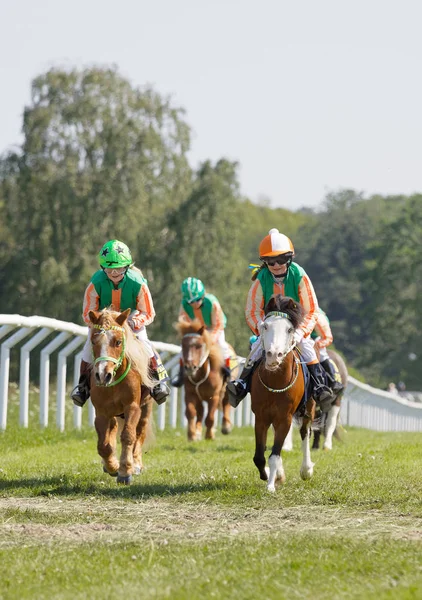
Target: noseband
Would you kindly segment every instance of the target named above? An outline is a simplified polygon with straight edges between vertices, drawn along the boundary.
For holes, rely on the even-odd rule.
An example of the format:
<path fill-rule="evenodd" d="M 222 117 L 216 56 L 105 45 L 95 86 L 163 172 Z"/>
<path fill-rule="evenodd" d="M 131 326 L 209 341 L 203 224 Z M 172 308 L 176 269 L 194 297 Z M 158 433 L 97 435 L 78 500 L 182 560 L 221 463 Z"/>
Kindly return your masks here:
<path fill-rule="evenodd" d="M 113 372 L 113 377 L 115 376 L 125 357 L 126 341 L 125 329 L 122 327 L 112 325 L 108 327 L 105 327 L 97 324 L 93 324 L 92 327 L 99 330 L 99 334 L 106 334 L 106 332 L 112 330 L 121 331 L 123 334 L 122 346 L 122 350 L 118 359 L 113 357 L 105 356 L 101 356 L 95 359 L 94 360 L 94 366 L 99 362 L 103 361 L 116 363 Z M 108 384 L 104 384 L 105 387 L 111 387 L 121 382 L 127 375 L 130 369 L 131 365 L 129 360 L 126 369 L 122 375 L 117 379 Z M 98 386 L 101 384 L 97 384 Z"/>
<path fill-rule="evenodd" d="M 260 372 L 258 368 L 258 376 L 261 383 L 267 390 L 273 393 L 281 393 L 286 391 L 290 389 L 295 383 L 297 379 L 299 372 L 299 367 L 300 361 L 294 354 L 293 356 L 295 363 L 295 372 L 293 378 L 291 382 L 287 387 L 279 389 L 275 389 L 270 387 L 265 384 L 261 377 Z M 283 312 L 275 311 L 271 311 L 265 316 L 264 321 L 269 317 L 272 316 L 280 318 L 285 318 L 290 321 L 289 315 Z M 280 362 L 281 364 L 285 358 L 296 346 L 296 342 L 292 342 L 294 343 L 283 353 Z M 263 340 L 263 336 L 261 334 L 261 344 L 264 351 L 265 351 Z"/>

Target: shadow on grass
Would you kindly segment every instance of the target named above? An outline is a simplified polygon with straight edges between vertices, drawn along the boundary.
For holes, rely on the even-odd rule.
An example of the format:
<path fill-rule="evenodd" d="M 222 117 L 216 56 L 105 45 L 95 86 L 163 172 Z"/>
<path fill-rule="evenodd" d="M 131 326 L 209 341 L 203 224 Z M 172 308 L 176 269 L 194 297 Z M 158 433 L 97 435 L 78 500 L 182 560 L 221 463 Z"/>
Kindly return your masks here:
<path fill-rule="evenodd" d="M 0 493 L 22 489 L 26 497 L 38 497 L 88 495 L 96 495 L 101 497 L 120 498 L 141 498 L 159 497 L 188 494 L 200 492 L 208 492 L 227 488 L 226 484 L 213 481 L 207 482 L 174 485 L 158 484 L 143 484 L 142 476 L 134 478 L 134 482 L 129 486 L 115 484 L 115 487 L 104 487 L 104 481 L 94 482 L 83 484 L 76 482 L 66 482 L 63 477 L 53 477 L 7 480 L 9 481 L 0 481 Z"/>

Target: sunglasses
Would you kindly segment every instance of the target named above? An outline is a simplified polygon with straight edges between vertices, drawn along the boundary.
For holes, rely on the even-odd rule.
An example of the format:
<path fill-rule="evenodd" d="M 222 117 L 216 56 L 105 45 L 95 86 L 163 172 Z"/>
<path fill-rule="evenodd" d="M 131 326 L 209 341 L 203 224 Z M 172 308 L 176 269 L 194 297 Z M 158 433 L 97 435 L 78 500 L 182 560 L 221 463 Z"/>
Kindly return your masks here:
<path fill-rule="evenodd" d="M 285 265 L 286 264 L 290 261 L 291 257 L 289 256 L 276 256 L 278 257 L 274 257 L 262 259 L 265 264 L 269 266 L 281 265 Z"/>
<path fill-rule="evenodd" d="M 192 304 L 198 302 L 202 300 L 202 297 L 198 297 L 200 298 L 196 298 L 191 300 L 186 301 L 189 303 L 187 304 Z"/>

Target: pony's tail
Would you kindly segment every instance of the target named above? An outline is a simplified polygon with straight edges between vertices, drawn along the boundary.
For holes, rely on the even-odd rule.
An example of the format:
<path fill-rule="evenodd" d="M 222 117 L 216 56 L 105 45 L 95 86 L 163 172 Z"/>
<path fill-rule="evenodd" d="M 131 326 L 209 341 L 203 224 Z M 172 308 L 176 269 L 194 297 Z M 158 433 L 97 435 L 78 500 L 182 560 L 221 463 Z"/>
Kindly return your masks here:
<path fill-rule="evenodd" d="M 265 262 L 260 265 L 254 264 L 250 264 L 248 268 L 252 270 L 252 275 L 251 280 L 254 281 L 255 281 L 258 275 L 261 271 L 262 269 L 266 268 Z"/>

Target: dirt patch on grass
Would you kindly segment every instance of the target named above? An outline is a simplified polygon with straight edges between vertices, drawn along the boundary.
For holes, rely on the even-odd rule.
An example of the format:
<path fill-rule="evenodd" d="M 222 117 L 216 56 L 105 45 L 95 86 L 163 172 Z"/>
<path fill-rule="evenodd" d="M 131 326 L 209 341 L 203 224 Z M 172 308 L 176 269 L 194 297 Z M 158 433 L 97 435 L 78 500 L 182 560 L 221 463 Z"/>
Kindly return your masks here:
<path fill-rule="evenodd" d="M 85 543 L 94 540 L 103 542 L 153 540 L 157 543 L 166 544 L 175 539 L 182 541 L 197 540 L 213 541 L 232 536 L 289 535 L 316 532 L 327 535 L 362 536 L 389 536 L 410 541 L 422 541 L 422 519 L 406 515 L 394 514 L 381 511 L 354 511 L 340 508 L 299 506 L 282 509 L 273 507 L 253 509 L 227 507 L 208 503 L 196 503 L 151 499 L 139 501 L 106 501 L 93 497 L 82 500 L 0 498 L 0 547 L 11 546 L 15 544 L 36 545 L 44 543 Z"/>

